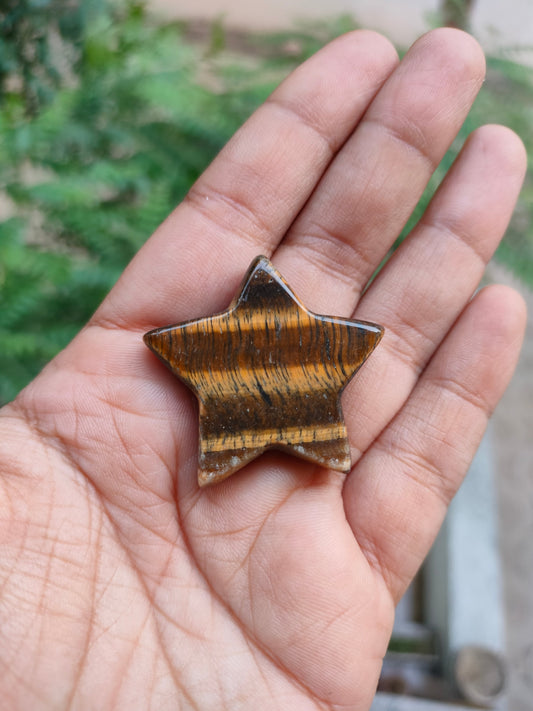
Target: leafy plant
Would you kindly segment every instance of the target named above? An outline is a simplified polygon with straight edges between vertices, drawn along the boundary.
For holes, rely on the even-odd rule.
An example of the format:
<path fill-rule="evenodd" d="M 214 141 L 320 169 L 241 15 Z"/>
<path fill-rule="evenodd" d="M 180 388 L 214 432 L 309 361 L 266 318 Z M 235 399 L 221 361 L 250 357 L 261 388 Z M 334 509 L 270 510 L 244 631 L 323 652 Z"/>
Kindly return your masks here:
<path fill-rule="evenodd" d="M 271 76 L 262 84 L 252 77 L 254 62 L 244 69 L 232 68 L 221 58 L 204 58 L 201 48 L 184 41 L 182 25 L 151 26 L 140 6 L 130 5 L 112 15 L 103 13 L 95 17 L 80 42 L 77 81 L 56 91 L 54 98 L 34 116 L 27 116 L 25 91 L 12 92 L 0 115 L 0 190 L 12 216 L 0 225 L 0 402 L 11 399 L 72 336 L 86 321 L 138 248 L 185 194 L 191 184 L 257 104 L 268 94 L 276 80 Z M 229 81 L 240 88 L 228 90 Z"/>
<path fill-rule="evenodd" d="M 475 0 L 441 0 L 440 7 L 440 13 L 442 17 L 442 24 L 446 26 L 450 26 L 466 30 L 470 27 L 470 18 Z"/>
<path fill-rule="evenodd" d="M 4 98 L 15 90 L 22 97 L 27 112 L 34 113 L 45 103 L 53 98 L 54 92 L 66 74 L 77 70 L 81 55 L 79 50 L 86 30 L 92 17 L 105 11 L 104 0 L 4 0 L 0 6 L 0 98 Z"/>

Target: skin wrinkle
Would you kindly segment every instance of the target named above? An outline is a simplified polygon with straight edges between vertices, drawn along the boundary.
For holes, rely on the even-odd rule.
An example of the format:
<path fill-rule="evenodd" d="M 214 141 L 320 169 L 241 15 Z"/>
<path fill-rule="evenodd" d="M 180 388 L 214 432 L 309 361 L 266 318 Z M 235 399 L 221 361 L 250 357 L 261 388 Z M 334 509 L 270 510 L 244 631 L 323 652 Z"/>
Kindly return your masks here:
<path fill-rule="evenodd" d="M 255 528 L 255 523 L 250 523 L 234 529 L 219 531 L 209 532 L 211 531 L 201 532 L 195 529 L 195 538 L 200 539 L 215 539 L 220 537 L 223 538 L 230 538 L 233 536 L 237 536 L 240 534 L 247 533 L 251 529 Z"/>
<path fill-rule="evenodd" d="M 152 709 L 154 708 L 153 704 L 157 702 L 155 698 L 156 694 L 157 684 L 159 680 L 157 677 L 157 661 L 154 656 L 154 658 L 152 661 L 150 672 L 150 676 L 151 682 L 150 691 L 148 694 L 149 704 L 150 704 L 149 708 Z"/>
<path fill-rule="evenodd" d="M 271 227 L 255 214 L 251 214 L 246 208 L 244 201 L 233 197 L 226 193 L 222 193 L 207 184 L 207 180 L 201 183 L 193 185 L 185 196 L 183 204 L 188 205 L 206 221 L 210 229 L 218 232 L 223 231 L 225 238 L 232 239 L 237 236 L 240 240 L 244 240 L 257 251 L 261 250 L 264 242 L 271 232 Z M 235 215 L 244 218 L 245 227 L 237 227 L 234 219 Z M 222 218 L 212 205 L 222 204 Z M 226 215 L 226 208 L 230 208 L 230 214 Z"/>
<path fill-rule="evenodd" d="M 479 263 L 480 270 L 484 268 L 492 256 L 492 250 L 485 255 L 478 245 L 478 240 L 471 235 L 461 231 L 460 225 L 462 221 L 461 217 L 448 223 L 442 215 L 432 217 L 431 212 L 426 219 L 422 217 L 418 224 L 417 231 L 420 229 L 426 230 L 430 233 L 434 231 L 436 232 L 434 239 L 441 239 L 445 237 L 457 242 L 468 249 L 471 254 Z"/>
<path fill-rule="evenodd" d="M 393 605 L 396 605 L 412 580 L 412 574 L 407 572 L 402 575 L 402 571 L 394 568 L 387 563 L 386 558 L 388 558 L 379 541 L 372 536 L 362 532 L 358 534 L 358 544 L 366 557 L 374 573 L 380 577 L 384 581 L 387 588 L 390 592 Z"/>
<path fill-rule="evenodd" d="M 366 274 L 371 269 L 369 260 L 363 250 L 357 249 L 356 245 L 351 243 L 349 239 L 343 236 L 341 232 L 335 233 L 316 222 L 312 222 L 305 225 L 305 232 L 298 234 L 297 238 L 293 238 L 293 244 L 297 239 L 298 251 L 308 252 L 309 256 L 304 256 L 313 267 L 319 269 L 321 273 L 326 273 L 342 282 L 346 288 L 352 292 L 355 302 L 362 289 L 360 280 L 356 278 L 355 273 L 361 271 Z M 324 241 L 331 245 L 337 245 L 339 255 L 348 252 L 351 258 L 344 260 L 333 256 L 328 253 L 324 254 L 320 246 Z M 348 264 L 353 264 L 353 268 L 348 271 L 339 269 L 339 263 Z M 363 268 L 359 267 L 362 262 Z"/>
<path fill-rule="evenodd" d="M 169 705 L 170 703 L 173 710 L 175 706 L 169 693 L 164 694 L 160 693 L 156 696 L 155 693 L 158 683 L 166 682 L 167 679 L 170 678 L 170 671 L 164 661 L 154 657 L 152 666 L 153 682 L 152 692 L 149 696 L 150 702 L 150 708 L 154 711 L 161 711 L 161 697 L 164 696 L 164 699 L 169 699 Z M 181 707 L 179 707 L 179 711 L 181 711 Z"/>
<path fill-rule="evenodd" d="M 417 135 L 420 145 L 417 142 L 409 133 L 420 134 L 420 129 L 414 124 L 410 126 L 410 132 L 396 128 L 393 123 L 389 124 L 383 121 L 383 117 L 375 118 L 371 116 L 367 116 L 364 123 L 368 126 L 374 125 L 379 133 L 381 133 L 388 139 L 398 144 L 409 153 L 414 155 L 417 161 L 423 164 L 424 175 L 431 175 L 437 167 L 438 162 L 432 154 L 428 147 L 424 146 L 425 142 Z"/>
<path fill-rule="evenodd" d="M 100 574 L 100 566 L 98 564 L 99 556 L 96 556 L 95 565 L 95 573 L 94 578 L 95 586 L 92 592 L 91 603 L 91 607 L 93 611 L 93 617 L 97 618 L 97 610 L 104 601 L 105 598 L 112 586 L 116 587 L 119 586 L 126 591 L 128 591 L 132 589 L 130 585 L 125 585 L 121 583 L 117 583 L 115 579 L 119 573 L 118 563 L 122 561 L 117 561 L 117 565 L 110 575 L 105 576 L 105 580 Z M 104 582 L 97 594 L 96 589 L 96 583 L 100 580 L 101 576 Z M 116 620 L 107 626 L 102 627 L 103 631 L 116 624 Z M 97 545 L 101 538 L 101 532 L 99 531 L 97 538 Z M 99 638 L 96 635 L 95 641 Z"/>
<path fill-rule="evenodd" d="M 38 611 L 42 613 L 49 607 L 45 604 L 45 597 L 48 591 L 48 584 L 50 580 L 50 574 L 54 560 L 54 552 L 58 542 L 52 541 L 52 544 L 48 560 L 42 578 L 41 594 L 40 595 L 36 606 Z M 55 486 L 53 480 L 52 481 L 49 500 L 47 503 L 46 516 L 46 528 L 50 529 L 53 512 L 53 507 L 55 495 Z M 39 649 L 43 648 L 43 629 L 44 625 L 42 623 L 39 628 L 39 633 L 37 643 L 37 648 Z"/>
<path fill-rule="evenodd" d="M 136 490 L 137 497 L 139 496 L 138 490 L 155 498 L 155 500 L 144 503 L 142 509 L 142 514 L 149 514 L 149 520 L 155 521 L 157 517 L 157 513 L 152 513 L 152 510 L 157 511 L 174 502 L 171 491 L 165 492 L 156 492 L 148 484 L 149 479 L 137 464 L 132 459 L 132 465 L 128 471 L 130 476 L 124 478 L 128 487 L 122 486 L 120 494 L 120 503 L 118 499 L 113 504 L 116 508 L 129 515 L 130 510 L 139 512 L 138 503 L 138 498 L 129 495 L 130 491 Z M 178 541 L 168 539 L 161 533 L 155 529 L 149 529 L 147 524 L 139 519 L 133 519 L 140 525 L 148 531 L 155 533 L 160 540 L 176 544 Z M 168 522 L 175 521 L 175 516 Z M 139 476 L 135 476 L 138 472 Z"/>
<path fill-rule="evenodd" d="M 125 452 L 130 449 L 128 444 L 123 438 L 119 430 L 115 415 L 115 410 L 113 407 L 111 410 L 113 418 L 115 425 L 115 430 L 117 438 L 121 443 Z M 42 435 L 47 437 L 47 441 L 54 442 L 58 439 L 54 439 L 55 435 L 54 433 L 44 433 L 43 431 Z M 69 448 L 69 444 L 67 442 L 63 442 L 63 447 L 65 451 Z M 81 462 L 74 462 L 74 466 L 77 467 Z M 177 451 L 177 447 L 172 451 Z M 72 436 L 75 437 L 75 434 Z"/>
<path fill-rule="evenodd" d="M 188 637 L 193 639 L 199 642 L 204 643 L 211 641 L 209 636 L 195 631 L 188 627 L 179 623 L 175 618 L 171 616 L 156 602 L 154 596 L 150 601 L 155 611 L 175 629 Z"/>
<path fill-rule="evenodd" d="M 28 680 L 26 674 L 20 675 L 13 673 L 10 668 L 8 671 L 12 674 L 20 685 L 41 701 L 44 701 L 44 694 L 40 694 L 32 683 L 32 678 L 31 674 Z M 20 656 L 20 650 L 27 646 L 27 640 L 33 630 L 33 624 L 31 623 L 27 625 L 23 634 L 19 635 L 21 638 L 19 644 L 15 649 L 12 657 Z M 39 614 L 35 613 L 34 617 L 37 618 Z"/>
<path fill-rule="evenodd" d="M 54 554 L 54 560 L 58 562 L 63 563 L 70 566 L 78 566 L 80 571 L 84 571 L 84 565 L 72 559 L 56 554 Z M 23 549 L 25 553 L 30 553 L 37 556 L 37 555 L 42 554 L 42 547 L 36 545 L 34 549 L 33 547 L 27 546 Z M 47 541 L 53 543 L 52 548 L 54 548 L 56 544 L 60 546 L 63 542 L 59 540 L 55 539 L 48 538 Z M 35 574 L 34 579 L 42 579 L 42 576 L 36 575 Z"/>
<path fill-rule="evenodd" d="M 142 420 L 144 419 L 149 420 L 151 419 L 151 414 L 143 413 L 137 410 L 129 409 L 123 405 L 119 407 L 116 406 L 115 401 L 112 396 L 107 396 L 103 394 L 96 397 L 97 401 L 113 409 L 114 412 L 120 412 L 127 415 L 131 415 Z M 160 419 L 164 420 L 163 414 Z"/>
<path fill-rule="evenodd" d="M 432 441 L 439 442 L 444 441 L 449 445 L 447 432 L 441 428 L 440 429 L 423 414 L 419 414 L 414 411 L 409 411 L 408 416 L 410 422 L 411 420 L 414 424 L 411 429 L 419 431 L 423 428 L 424 434 L 429 436 Z"/>
<path fill-rule="evenodd" d="M 122 665 L 124 672 L 118 675 L 117 681 L 117 685 L 112 706 L 113 709 L 118 707 L 117 701 L 123 688 L 127 678 L 127 669 L 131 666 L 133 658 L 135 657 L 140 640 L 145 629 L 149 621 L 153 621 L 153 615 L 151 610 L 147 610 L 146 615 L 141 625 L 139 626 L 138 633 L 135 643 L 130 644 L 130 651 L 124 659 Z"/>
<path fill-rule="evenodd" d="M 75 697 L 77 687 L 81 679 L 81 675 L 84 671 L 84 658 L 87 659 L 90 648 L 95 644 L 98 639 L 104 636 L 107 630 L 104 627 L 95 637 L 92 633 L 93 628 L 89 626 L 84 652 L 84 657 L 81 658 L 78 668 L 78 673 L 74 681 L 71 702 L 72 703 Z M 98 568 L 99 567 L 95 567 L 93 578 L 92 595 L 91 599 L 92 619 L 97 618 L 97 609 L 110 586 L 116 573 L 116 569 L 111 578 L 109 578 L 105 586 L 99 593 L 98 600 L 96 597 L 96 581 L 99 577 Z M 100 542 L 102 538 L 103 522 L 102 515 L 100 515 L 98 527 L 96 527 L 97 537 L 95 544 L 95 550 L 99 551 L 101 547 Z M 97 566 L 100 556 L 95 556 L 95 565 Z M 130 642 L 130 638 L 121 638 L 125 641 Z M 53 559 L 58 559 L 55 555 Z M 111 626 L 115 624 L 111 622 Z M 124 665 L 127 666 L 127 661 Z"/>
<path fill-rule="evenodd" d="M 266 675 L 263 670 L 261 665 L 257 659 L 258 650 L 253 646 L 248 638 L 244 637 L 244 641 L 250 653 L 252 659 L 257 672 L 263 680 L 263 683 L 269 694 L 273 702 L 275 698 L 272 687 Z"/>
<path fill-rule="evenodd" d="M 7 573 L 3 571 L 2 580 L 0 586 L 0 606 L 3 601 L 6 589 L 10 583 L 11 578 L 17 570 L 22 556 L 27 545 L 30 524 L 28 519 L 25 521 L 21 516 L 21 521 L 23 530 L 18 529 L 18 545 L 15 559 Z M 14 508 L 12 505 L 10 509 L 5 517 L 7 521 L 12 521 L 12 512 Z M 5 467 L 0 467 L 0 482 L 4 481 L 4 477 Z M 2 502 L 1 510 L 3 514 L 6 511 L 5 502 Z M 10 538 L 10 549 L 12 550 L 13 546 L 13 542 Z M 1 617 L 1 608 L 0 610 L 0 619 Z M 18 518 L 16 523 L 19 523 Z"/>
<path fill-rule="evenodd" d="M 319 635 L 326 633 L 330 627 L 337 623 L 341 620 L 345 618 L 349 615 L 353 614 L 353 610 L 350 608 L 345 608 L 337 613 L 330 619 L 329 619 L 324 627 L 320 631 Z M 369 605 L 368 599 L 363 607 L 358 607 L 358 613 L 360 613 L 364 607 Z"/>
<path fill-rule="evenodd" d="M 488 421 L 492 412 L 492 408 L 482 392 L 477 393 L 470 389 L 464 384 L 462 384 L 455 378 L 451 376 L 433 377 L 433 385 L 437 388 L 439 388 L 448 394 L 459 399 L 468 405 L 472 406 L 476 410 L 482 412 Z"/>
<path fill-rule="evenodd" d="M 302 619 L 301 614 L 298 619 L 302 620 L 298 628 L 297 633 L 293 635 L 293 640 L 299 644 L 308 639 L 321 640 L 323 636 L 323 632 L 327 630 L 329 626 L 333 626 L 335 622 L 335 618 L 331 620 L 331 624 L 326 624 L 319 630 L 312 620 L 305 622 Z M 290 601 L 295 609 L 298 609 L 299 598 L 297 594 L 295 594 L 290 597 Z M 347 613 L 347 608 L 344 608 L 342 612 Z"/>
<path fill-rule="evenodd" d="M 424 353 L 432 352 L 436 348 L 437 344 L 424 333 L 420 328 L 416 328 L 413 322 L 406 320 L 408 319 L 399 312 L 394 314 L 395 319 L 401 319 L 401 328 L 397 330 L 396 326 L 392 327 L 388 318 L 387 335 L 389 339 L 384 339 L 384 344 L 389 351 L 393 355 L 401 354 L 407 364 L 414 359 L 413 354 L 420 352 L 420 348 L 414 343 L 409 345 L 409 352 L 404 349 L 405 342 L 409 340 L 399 336 L 404 330 L 408 333 L 415 329 L 417 336 L 431 344 L 431 349 L 426 349 Z M 416 372 L 421 372 L 427 359 L 427 355 L 422 362 L 416 366 Z M 390 341 L 391 334 L 394 339 L 392 343 Z"/>
<path fill-rule="evenodd" d="M 168 566 L 170 561 L 171 553 L 176 553 L 177 551 L 186 552 L 184 546 L 180 545 L 180 536 L 179 531 L 176 535 L 176 540 L 174 541 L 165 537 L 157 531 L 148 527 L 148 525 L 136 519 L 130 510 L 115 503 L 112 508 L 116 508 L 119 510 L 142 530 L 145 530 L 150 536 L 150 537 L 167 544 L 171 552 L 168 557 L 167 563 L 163 565 L 161 572 L 157 576 L 158 580 L 158 584 L 161 584 L 162 579 L 166 577 Z M 150 578 L 154 580 L 157 578 L 154 574 L 150 574 Z M 137 552 L 137 559 L 142 560 L 141 556 Z M 156 544 L 152 542 L 148 545 L 152 546 Z M 143 548 L 149 544 L 142 544 Z M 146 572 L 142 574 L 149 575 Z M 142 547 L 139 542 L 139 547 Z"/>
<path fill-rule="evenodd" d="M 117 417 L 117 413 L 114 407 L 110 409 L 110 410 L 113 429 L 116 437 L 121 446 L 124 452 L 128 452 L 129 446 L 128 448 L 128 443 L 124 438 L 121 433 L 120 428 Z"/>
<path fill-rule="evenodd" d="M 149 447 L 148 454 L 151 453 L 153 457 L 160 465 L 162 469 L 170 472 L 178 470 L 177 463 L 179 459 L 179 445 L 176 441 L 176 444 L 172 451 L 172 456 L 175 456 L 175 461 L 171 462 L 166 461 L 165 455 L 156 448 L 152 447 L 147 442 L 143 442 L 143 447 Z M 169 486 L 168 496 L 165 497 L 163 494 L 156 494 L 161 501 L 167 503 L 175 500 L 172 493 L 172 490 Z M 140 485 L 143 480 L 146 479 L 146 476 L 132 477 L 133 481 L 137 484 Z M 138 456 L 144 458 L 148 456 L 146 452 L 142 450 Z M 135 471 L 139 471 L 139 468 L 135 463 Z M 151 493 L 155 493 L 152 490 Z"/>
<path fill-rule="evenodd" d="M 407 317 L 401 316 L 405 323 L 392 327 L 388 321 L 385 337 L 382 340 L 383 350 L 386 350 L 389 357 L 393 360 L 401 362 L 409 368 L 411 377 L 414 382 L 422 374 L 434 351 L 437 345 L 428 336 L 414 327 L 415 335 L 431 347 L 421 353 L 420 350 L 415 343 L 404 337 L 402 330 L 404 327 L 408 333 L 410 324 L 408 324 Z M 398 314 L 394 315 L 398 318 Z"/>
<path fill-rule="evenodd" d="M 225 582 L 231 582 L 233 578 L 237 577 L 238 573 L 246 567 L 249 572 L 250 568 L 250 562 L 259 540 L 266 526 L 278 513 L 281 508 L 286 504 L 288 500 L 292 498 L 296 490 L 291 490 L 265 517 L 257 529 L 249 545 L 246 553 L 239 564 L 235 569 L 232 576 Z M 247 527 L 252 529 L 252 526 Z M 251 586 L 248 587 L 251 591 Z"/>
<path fill-rule="evenodd" d="M 32 629 L 33 620 L 29 620 L 31 621 L 26 625 L 23 633 L 16 636 L 19 638 L 18 645 L 6 656 L 8 657 L 5 662 L 1 653 L 0 654 L 0 663 L 4 664 L 5 668 L 9 672 L 11 668 L 13 658 L 17 656 L 24 645 L 28 636 L 29 629 Z M 24 596 L 27 590 L 19 590 L 18 586 L 14 585 L 15 590 L 11 591 L 10 598 L 7 605 L 3 602 L 2 606 L 8 608 L 11 601 L 18 602 L 21 609 L 28 608 L 28 599 Z M 4 595 L 3 599 L 8 595 Z M 2 653 L 4 648 L 2 647 Z"/>
<path fill-rule="evenodd" d="M 375 572 L 383 578 L 387 586 L 388 590 L 392 592 L 395 588 L 394 581 L 399 581 L 401 590 L 406 588 L 411 579 L 411 573 L 404 576 L 399 575 L 394 569 L 388 568 L 386 563 L 382 559 L 382 554 L 380 554 L 379 546 L 373 536 L 367 535 L 360 529 L 357 536 L 358 544 L 368 560 Z M 346 490 L 350 485 L 350 478 L 352 473 L 356 473 L 357 467 L 364 466 L 365 458 L 373 454 L 375 444 L 382 441 L 388 430 L 389 425 L 387 423 L 376 436 L 372 444 L 372 449 L 363 450 L 358 460 L 352 459 L 354 465 L 344 484 L 343 493 L 343 499 L 346 499 Z M 392 595 L 396 603 L 402 595 L 401 594 Z M 403 408 L 403 404 L 397 411 L 396 418 Z M 420 379 L 425 371 L 425 367 L 417 378 Z M 387 453 L 386 447 L 383 447 L 383 451 Z M 418 379 L 414 376 L 414 383 Z M 427 427 L 427 422 L 425 419 L 424 423 Z"/>
<path fill-rule="evenodd" d="M 293 106 L 286 100 L 279 100 L 274 92 L 263 106 L 272 106 L 279 110 L 288 117 L 295 119 L 297 124 L 311 130 L 313 134 L 319 138 L 326 148 L 323 159 L 319 162 L 325 169 L 337 152 L 341 145 L 338 139 L 332 138 L 325 133 L 318 123 L 314 122 L 312 112 L 303 113 L 300 107 L 297 108 Z"/>
<path fill-rule="evenodd" d="M 109 372 L 102 373 L 102 361 L 98 360 L 96 364 L 97 368 L 93 370 L 89 370 L 84 368 L 85 363 L 81 363 L 79 359 L 67 358 L 65 351 L 59 353 L 57 358 L 47 364 L 46 369 L 50 369 L 62 374 L 66 372 L 77 377 L 83 376 L 91 382 L 96 380 L 98 385 L 103 376 L 109 378 L 110 376 L 115 380 L 120 380 L 115 367 Z M 108 328 L 90 323 L 78 334 L 73 344 L 76 344 L 84 338 L 88 338 L 92 331 L 105 331 L 127 333 L 139 343 L 142 339 L 143 330 L 132 328 L 125 331 L 124 329 Z M 121 377 L 126 382 L 138 382 L 144 385 L 146 378 L 146 374 L 142 371 L 137 372 L 130 370 Z M 123 403 L 118 403 L 115 399 L 113 406 L 128 412 Z M 151 360 L 147 358 L 146 363 L 149 369 Z M 16 399 L 11 405 L 17 404 L 20 400 Z M 61 361 L 61 366 L 57 365 L 56 361 Z M 139 416 L 144 413 L 136 412 Z M 92 338 L 89 342 L 93 342 Z"/>
<path fill-rule="evenodd" d="M 431 459 L 429 453 L 411 451 L 399 442 L 398 438 L 394 438 L 394 444 L 395 452 L 394 457 L 398 464 L 402 475 L 412 479 L 417 485 L 427 489 L 429 493 L 441 500 L 444 506 L 448 505 L 455 492 L 454 488 L 446 487 L 446 480 L 443 472 Z M 391 450 L 391 442 L 382 442 L 378 440 L 375 444 L 376 452 L 381 452 L 386 459 Z"/>
<path fill-rule="evenodd" d="M 39 694 L 37 689 L 32 686 L 31 681 L 27 678 L 25 674 L 17 674 L 12 667 L 8 666 L 6 670 L 15 680 L 17 684 L 30 694 L 32 698 L 43 704 L 45 703 L 45 699 L 43 695 Z"/>
<path fill-rule="evenodd" d="M 92 633 L 92 624 L 88 622 L 85 636 L 83 642 L 77 670 L 72 683 L 72 689 L 70 694 L 66 701 L 68 711 L 72 710 L 75 697 L 83 675 L 85 665 L 87 661 L 91 645 Z M 91 588 L 89 606 L 92 614 L 89 615 L 88 620 L 94 619 L 96 610 L 96 582 L 98 578 L 98 565 L 99 557 L 98 551 L 94 558 L 94 571 Z M 101 538 L 102 530 L 102 513 L 100 513 L 99 520 L 99 525 L 97 526 L 96 545 L 96 550 L 99 551 L 98 544 Z M 89 513 L 88 530 L 93 534 L 92 517 L 92 506 L 88 506 Z"/>

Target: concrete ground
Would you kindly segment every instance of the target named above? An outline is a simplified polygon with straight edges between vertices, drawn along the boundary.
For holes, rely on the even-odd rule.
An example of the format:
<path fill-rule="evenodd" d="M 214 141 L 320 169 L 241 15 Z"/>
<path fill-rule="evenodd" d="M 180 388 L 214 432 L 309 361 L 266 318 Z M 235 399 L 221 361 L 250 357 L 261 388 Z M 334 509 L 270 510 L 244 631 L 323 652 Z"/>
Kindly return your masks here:
<path fill-rule="evenodd" d="M 517 287 L 528 303 L 528 326 L 523 349 L 516 373 L 493 418 L 494 447 L 498 489 L 499 516 L 507 640 L 507 650 L 509 670 L 508 705 L 509 711 L 530 711 L 533 707 L 533 293 L 518 282 L 504 268 L 493 264 L 488 269 L 490 279 Z"/>

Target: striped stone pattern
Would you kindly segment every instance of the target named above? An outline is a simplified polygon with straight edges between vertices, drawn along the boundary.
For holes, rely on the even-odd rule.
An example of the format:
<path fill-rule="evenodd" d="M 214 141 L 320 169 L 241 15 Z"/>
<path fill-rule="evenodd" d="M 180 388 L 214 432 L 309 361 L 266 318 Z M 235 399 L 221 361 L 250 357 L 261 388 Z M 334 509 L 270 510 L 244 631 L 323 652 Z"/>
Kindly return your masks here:
<path fill-rule="evenodd" d="M 282 449 L 319 465 L 341 471 L 350 469 L 350 452 L 340 404 L 340 392 L 380 341 L 383 331 L 378 325 L 316 315 L 305 309 L 273 266 L 265 257 L 259 257 L 252 264 L 239 294 L 227 311 L 220 314 L 152 331 L 145 335 L 145 342 L 195 393 L 199 402 L 200 431 L 199 444 L 199 484 L 203 485 L 221 481 L 267 449 Z"/>

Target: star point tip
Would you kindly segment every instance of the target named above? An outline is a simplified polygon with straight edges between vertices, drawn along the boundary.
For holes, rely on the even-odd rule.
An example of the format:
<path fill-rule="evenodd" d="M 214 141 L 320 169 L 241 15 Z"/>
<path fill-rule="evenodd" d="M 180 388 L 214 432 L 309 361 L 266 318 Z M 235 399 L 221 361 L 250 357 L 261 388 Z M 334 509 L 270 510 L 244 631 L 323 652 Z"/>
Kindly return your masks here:
<path fill-rule="evenodd" d="M 143 340 L 146 346 L 153 352 L 157 355 L 161 355 L 166 346 L 165 347 L 166 342 L 165 331 L 161 329 L 155 329 L 143 335 Z"/>
<path fill-rule="evenodd" d="M 149 331 L 143 335 L 143 341 L 147 347 L 152 348 L 152 339 L 154 331 Z"/>

